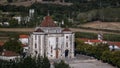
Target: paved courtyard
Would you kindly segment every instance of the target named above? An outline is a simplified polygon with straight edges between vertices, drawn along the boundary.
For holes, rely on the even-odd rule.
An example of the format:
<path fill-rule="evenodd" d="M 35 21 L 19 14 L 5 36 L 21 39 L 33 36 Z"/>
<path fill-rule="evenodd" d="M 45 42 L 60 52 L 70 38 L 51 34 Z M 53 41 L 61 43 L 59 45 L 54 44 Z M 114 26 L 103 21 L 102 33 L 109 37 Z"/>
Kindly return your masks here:
<path fill-rule="evenodd" d="M 95 60 L 84 60 L 84 61 L 73 63 L 68 64 L 72 67 L 70 68 L 116 68 L 106 63 L 103 63 L 99 61 Z M 80 60 L 79 59 L 79 61 L 80 61 Z"/>
<path fill-rule="evenodd" d="M 75 55 L 77 56 L 73 59 L 65 58 L 65 60 L 64 58 L 65 62 L 69 64 L 71 68 L 117 68 L 115 67 L 114 67 L 111 65 L 107 63 L 104 63 L 99 60 L 97 60 L 92 57 L 87 56 L 83 55 Z M 52 64 L 50 68 L 54 68 L 54 67 Z M 53 60 L 59 62 L 61 61 L 59 60 Z"/>
<path fill-rule="evenodd" d="M 66 60 L 67 64 L 68 62 L 71 67 L 72 68 L 117 68 L 112 66 L 112 65 L 105 63 L 102 62 L 95 59 L 94 58 L 82 55 L 76 55 L 78 56 L 74 59 L 68 60 Z"/>

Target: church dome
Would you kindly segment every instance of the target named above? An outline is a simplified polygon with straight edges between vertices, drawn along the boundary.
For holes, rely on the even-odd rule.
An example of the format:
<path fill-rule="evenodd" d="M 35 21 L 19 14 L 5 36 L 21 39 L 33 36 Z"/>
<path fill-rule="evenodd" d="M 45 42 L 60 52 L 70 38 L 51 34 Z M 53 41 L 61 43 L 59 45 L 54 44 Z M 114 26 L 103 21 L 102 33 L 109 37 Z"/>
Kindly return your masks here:
<path fill-rule="evenodd" d="M 42 22 L 40 26 L 43 27 L 57 27 L 57 25 L 56 25 L 51 17 L 52 16 L 46 16 Z"/>

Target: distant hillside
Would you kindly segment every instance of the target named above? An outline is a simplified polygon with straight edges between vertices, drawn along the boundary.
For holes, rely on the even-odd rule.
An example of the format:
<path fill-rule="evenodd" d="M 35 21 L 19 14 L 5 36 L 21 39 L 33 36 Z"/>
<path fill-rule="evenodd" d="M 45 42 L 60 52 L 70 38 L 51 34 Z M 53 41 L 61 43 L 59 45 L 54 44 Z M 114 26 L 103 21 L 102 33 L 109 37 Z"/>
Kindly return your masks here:
<path fill-rule="evenodd" d="M 88 22 L 97 21 L 97 20 L 105 22 L 120 22 L 120 0 L 109 0 L 111 1 L 107 0 L 65 0 L 65 2 L 72 3 L 74 4 L 69 6 L 57 4 L 46 4 L 35 2 L 35 3 L 31 1 L 26 1 L 28 0 L 21 2 L 9 3 L 5 3 L 5 5 L 0 5 L 0 11 L 7 12 L 19 12 L 19 16 L 20 14 L 23 18 L 24 17 L 29 15 L 29 9 L 33 9 L 35 10 L 34 17 L 36 19 L 34 19 L 25 25 L 22 25 L 22 27 L 26 27 L 27 24 L 27 27 L 33 27 L 37 25 L 35 24 L 40 22 L 39 21 L 43 19 L 43 17 L 47 15 L 48 11 L 55 21 L 57 21 L 61 23 L 62 19 L 65 22 L 63 27 L 69 26 L 67 27 L 73 27 L 73 24 L 74 26 L 75 24 L 74 28 L 77 24 L 78 25 L 82 23 L 83 24 Z M 16 16 L 16 14 L 12 14 L 11 16 Z M 37 21 L 37 18 L 41 18 L 39 19 Z M 8 19 L 10 17 L 9 15 Z M 3 1 L 5 0 L 1 0 Z M 22 23 L 24 23 L 23 21 Z M 6 22 L 6 19 L 5 20 Z"/>
<path fill-rule="evenodd" d="M 119 16 L 120 12 L 120 8 L 119 7 L 117 8 L 112 8 L 108 7 L 110 8 L 104 8 L 91 10 L 86 12 L 80 12 L 77 16 L 77 20 L 79 20 L 81 24 L 82 22 L 83 24 L 88 22 L 95 21 L 100 20 L 98 21 L 109 22 L 118 22 L 119 24 L 120 20 L 120 14 Z"/>
<path fill-rule="evenodd" d="M 23 6 L 30 6 L 34 3 L 38 2 L 42 4 L 53 4 L 64 5 L 68 5 L 68 6 L 72 5 L 72 3 L 64 1 L 58 0 L 42 0 L 44 1 L 38 0 L 1 0 L 0 3 L 0 4 L 5 5 L 10 5 Z"/>

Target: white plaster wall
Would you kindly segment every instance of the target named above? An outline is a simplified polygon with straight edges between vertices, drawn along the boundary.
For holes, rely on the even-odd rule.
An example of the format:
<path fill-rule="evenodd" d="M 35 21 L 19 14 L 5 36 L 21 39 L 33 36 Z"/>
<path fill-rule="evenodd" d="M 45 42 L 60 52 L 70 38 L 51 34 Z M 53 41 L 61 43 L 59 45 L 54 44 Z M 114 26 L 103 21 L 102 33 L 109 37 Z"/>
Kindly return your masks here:
<path fill-rule="evenodd" d="M 63 37 L 59 37 L 58 40 L 58 48 L 60 49 L 59 52 L 59 58 L 62 58 L 63 54 L 63 51 L 64 41 Z"/>
<path fill-rule="evenodd" d="M 32 55 L 35 56 L 35 54 L 36 56 L 35 51 L 37 51 L 37 56 L 40 55 L 40 56 L 44 56 L 44 45 L 45 47 L 44 40 L 44 35 L 33 35 L 33 42 L 32 40 L 33 43 L 30 48 L 34 48 L 30 51 L 32 51 Z M 35 49 L 35 45 L 36 43 L 36 47 Z"/>
<path fill-rule="evenodd" d="M 68 57 L 70 58 L 74 58 L 74 34 L 70 33 L 66 34 L 68 33 L 64 34 L 64 43 L 65 41 L 64 46 L 64 53 L 65 55 L 65 50 L 68 49 L 69 50 Z M 66 42 L 68 42 L 68 47 L 66 46 Z M 68 36 L 68 38 L 65 37 Z"/>
<path fill-rule="evenodd" d="M 65 56 L 65 50 L 68 49 L 69 50 L 69 54 L 68 56 L 74 56 L 72 53 L 75 51 L 74 50 L 74 34 L 73 34 L 69 32 L 70 33 L 56 34 L 50 34 L 46 35 L 44 34 L 40 34 L 39 32 L 35 34 L 33 34 L 30 36 L 34 39 L 32 40 L 31 38 L 30 45 L 30 50 L 28 51 L 30 51 L 32 56 L 35 56 L 35 51 L 37 51 L 39 55 L 40 54 L 42 56 L 44 56 L 44 52 L 48 58 L 51 59 L 56 59 L 56 50 L 55 50 L 57 42 L 56 43 L 56 38 L 58 38 L 58 47 L 59 49 L 58 58 L 64 58 Z M 66 47 L 66 42 L 68 42 L 68 47 Z M 35 48 L 35 42 L 37 44 L 37 48 Z M 51 51 L 51 45 L 52 47 L 52 54 Z M 68 36 L 68 38 L 65 37 Z M 71 53 L 70 52 L 73 52 Z"/>
<path fill-rule="evenodd" d="M 3 60 L 8 60 L 6 61 L 13 60 L 20 59 L 20 56 L 8 56 L 10 57 L 4 56 L 0 56 L 0 59 Z"/>
<path fill-rule="evenodd" d="M 56 50 L 55 52 L 56 44 L 56 37 L 50 37 L 48 38 L 48 42 L 47 49 L 48 47 L 47 52 L 48 57 L 52 59 L 55 58 L 56 58 Z M 52 47 L 53 52 L 51 54 L 51 45 Z M 52 54 L 52 58 L 51 56 Z"/>
<path fill-rule="evenodd" d="M 20 39 L 21 43 L 26 45 L 27 43 L 28 45 L 28 38 L 20 38 L 19 41 Z"/>
<path fill-rule="evenodd" d="M 45 36 L 43 35 L 41 35 L 41 55 L 45 56 L 44 55 L 45 50 L 44 52 L 45 45 Z"/>
<path fill-rule="evenodd" d="M 117 50 L 120 49 L 119 47 L 115 45 L 114 48 L 115 49 Z M 112 50 L 113 48 L 112 44 L 111 46 L 110 44 L 109 49 Z"/>

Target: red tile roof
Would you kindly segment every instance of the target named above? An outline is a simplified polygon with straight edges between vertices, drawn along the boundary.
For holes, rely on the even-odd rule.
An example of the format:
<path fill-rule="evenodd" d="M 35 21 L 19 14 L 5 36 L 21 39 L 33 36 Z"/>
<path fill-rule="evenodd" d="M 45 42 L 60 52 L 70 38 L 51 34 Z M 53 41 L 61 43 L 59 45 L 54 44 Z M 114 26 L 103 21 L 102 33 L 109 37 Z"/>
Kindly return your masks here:
<path fill-rule="evenodd" d="M 108 44 L 112 45 L 116 45 L 116 46 L 120 47 L 120 42 L 108 42 Z"/>
<path fill-rule="evenodd" d="M 64 28 L 63 31 L 72 31 L 68 28 Z"/>
<path fill-rule="evenodd" d="M 81 38 L 79 39 L 85 42 L 91 42 L 96 43 L 103 42 L 101 40 L 93 39 Z"/>
<path fill-rule="evenodd" d="M 12 51 L 3 51 L 0 55 L 9 57 L 12 56 L 18 56 L 20 55 Z"/>
<path fill-rule="evenodd" d="M 53 19 L 49 16 L 46 16 L 44 20 L 42 22 L 40 26 L 43 27 L 56 27 L 58 26 L 54 23 Z"/>
<path fill-rule="evenodd" d="M 19 38 L 28 38 L 30 36 L 28 35 L 19 35 Z"/>
<path fill-rule="evenodd" d="M 36 31 L 35 29 L 35 32 L 43 32 L 43 29 L 42 31 L 39 27 Z"/>

